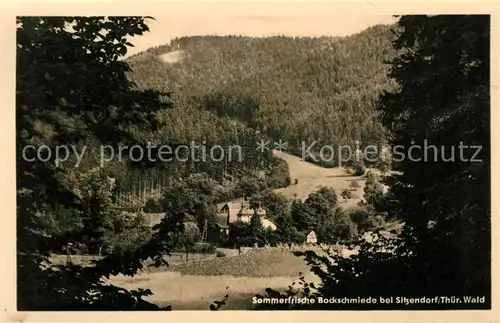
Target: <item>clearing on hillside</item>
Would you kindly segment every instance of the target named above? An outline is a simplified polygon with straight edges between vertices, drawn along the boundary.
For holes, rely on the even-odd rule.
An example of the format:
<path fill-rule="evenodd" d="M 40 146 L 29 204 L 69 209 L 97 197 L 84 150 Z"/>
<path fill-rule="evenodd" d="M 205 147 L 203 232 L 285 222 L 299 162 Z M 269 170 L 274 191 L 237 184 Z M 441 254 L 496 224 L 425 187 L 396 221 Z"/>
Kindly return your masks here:
<path fill-rule="evenodd" d="M 309 195 L 321 186 L 333 188 L 336 192 L 340 202 L 340 206 L 345 209 L 355 207 L 363 198 L 365 184 L 366 180 L 365 176 L 356 176 L 348 174 L 347 169 L 342 167 L 325 168 L 303 160 L 299 157 L 285 152 L 281 152 L 274 150 L 273 154 L 287 162 L 292 182 L 292 184 L 287 187 L 277 189 L 273 192 L 281 194 L 288 199 L 300 199 L 304 201 Z M 339 197 L 343 190 L 350 190 L 354 197 L 346 200 Z M 349 186 L 355 181 L 360 185 L 355 189 Z M 240 203 L 242 199 L 236 199 L 229 202 L 236 203 Z M 371 170 L 379 174 L 380 171 L 372 168 Z M 298 180 L 298 184 L 293 184 L 296 179 Z M 387 191 L 387 186 L 383 185 L 385 191 Z"/>
<path fill-rule="evenodd" d="M 176 50 L 165 54 L 159 55 L 160 59 L 162 59 L 162 61 L 166 63 L 173 64 L 182 60 L 183 58 L 184 60 L 185 55 L 184 51 L 180 50 Z"/>
<path fill-rule="evenodd" d="M 320 186 L 324 186 L 333 188 L 339 197 L 343 190 L 348 189 L 353 181 L 358 181 L 359 187 L 352 191 L 354 198 L 346 200 L 340 205 L 345 208 L 355 207 L 362 198 L 366 179 L 364 176 L 355 176 L 348 174 L 346 169 L 342 167 L 329 168 L 325 168 L 303 160 L 299 157 L 283 152 L 273 151 L 274 155 L 286 161 L 289 167 L 290 175 L 293 183 L 295 179 L 299 180 L 297 184 L 293 184 L 287 187 L 275 190 L 276 193 L 280 193 L 289 199 L 298 198 L 304 200 L 314 191 Z"/>

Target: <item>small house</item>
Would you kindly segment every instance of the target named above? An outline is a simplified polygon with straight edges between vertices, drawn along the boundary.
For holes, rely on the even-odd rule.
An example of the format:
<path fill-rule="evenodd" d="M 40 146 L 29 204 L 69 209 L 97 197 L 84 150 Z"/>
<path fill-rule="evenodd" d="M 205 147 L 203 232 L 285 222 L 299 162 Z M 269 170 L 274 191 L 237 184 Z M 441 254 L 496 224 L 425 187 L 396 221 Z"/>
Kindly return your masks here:
<path fill-rule="evenodd" d="M 317 242 L 317 237 L 314 231 L 312 231 L 307 235 L 306 239 L 306 243 L 309 244 L 316 244 Z"/>
<path fill-rule="evenodd" d="M 260 217 L 263 228 L 269 228 L 274 231 L 277 229 L 276 225 L 270 220 L 266 218 L 266 210 L 260 207 L 252 207 L 248 201 L 243 200 L 239 203 L 235 202 L 229 202 L 217 205 L 217 221 L 221 230 L 225 230 L 229 228 L 229 225 L 237 221 L 241 221 L 246 223 L 250 223 L 252 215 L 257 215 Z"/>

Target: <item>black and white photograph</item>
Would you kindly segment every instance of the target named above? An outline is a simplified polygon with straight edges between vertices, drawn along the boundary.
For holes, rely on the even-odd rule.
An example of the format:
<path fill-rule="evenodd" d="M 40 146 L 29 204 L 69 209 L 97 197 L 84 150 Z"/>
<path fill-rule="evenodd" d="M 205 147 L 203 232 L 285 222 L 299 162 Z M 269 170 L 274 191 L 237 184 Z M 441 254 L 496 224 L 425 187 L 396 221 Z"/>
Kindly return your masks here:
<path fill-rule="evenodd" d="M 493 16 L 488 13 L 374 13 L 312 9 L 299 13 L 234 10 L 217 12 L 216 3 L 209 3 L 214 12 L 180 13 L 157 10 L 154 15 L 16 15 L 15 83 L 16 311 L 407 311 L 492 310 L 492 290 L 491 61 Z"/>

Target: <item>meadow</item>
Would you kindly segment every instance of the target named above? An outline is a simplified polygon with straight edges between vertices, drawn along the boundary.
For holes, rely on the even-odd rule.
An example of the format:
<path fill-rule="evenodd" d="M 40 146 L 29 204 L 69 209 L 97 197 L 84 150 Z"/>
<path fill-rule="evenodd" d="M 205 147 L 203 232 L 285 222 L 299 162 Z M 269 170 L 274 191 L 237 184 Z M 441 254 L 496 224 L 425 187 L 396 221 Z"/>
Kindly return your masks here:
<path fill-rule="evenodd" d="M 272 288 L 278 290 L 285 290 L 303 273 L 305 278 L 310 281 L 318 281 L 318 278 L 311 273 L 303 258 L 293 255 L 291 250 L 272 248 L 274 249 L 253 251 L 244 254 L 173 264 L 168 267 L 163 267 L 145 271 L 135 277 L 119 276 L 111 277 L 109 283 L 128 289 L 149 288 L 154 293 L 147 299 L 159 305 L 171 305 L 173 310 L 207 310 L 212 302 L 223 298 L 225 294 L 229 292 L 229 300 L 222 310 L 244 310 L 252 308 L 252 298 L 259 293 L 263 293 L 266 288 Z"/>

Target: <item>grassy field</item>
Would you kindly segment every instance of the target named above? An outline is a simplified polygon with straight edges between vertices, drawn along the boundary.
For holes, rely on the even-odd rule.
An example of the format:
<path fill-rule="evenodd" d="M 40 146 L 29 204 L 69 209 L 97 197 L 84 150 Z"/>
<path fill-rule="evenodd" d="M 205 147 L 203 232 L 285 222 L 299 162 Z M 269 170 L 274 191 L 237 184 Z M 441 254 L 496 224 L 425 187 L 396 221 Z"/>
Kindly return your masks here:
<path fill-rule="evenodd" d="M 318 278 L 311 273 L 303 258 L 293 255 L 291 251 L 285 250 L 272 249 L 255 251 L 240 255 L 179 264 L 151 272 L 145 272 L 134 277 L 116 276 L 110 279 L 110 283 L 127 289 L 150 288 L 154 294 L 147 299 L 159 305 L 172 305 L 173 310 L 207 310 L 210 304 L 215 300 L 220 299 L 225 295 L 227 285 L 229 289 L 229 300 L 225 310 L 249 309 L 253 306 L 252 299 L 255 294 L 264 292 L 265 288 L 269 287 L 279 290 L 284 290 L 303 273 L 307 280 L 318 282 Z"/>
<path fill-rule="evenodd" d="M 252 299 L 256 294 L 263 293 L 267 287 L 282 291 L 286 290 L 302 273 L 307 281 L 318 283 L 320 279 L 311 272 L 304 259 L 293 254 L 294 250 L 314 250 L 318 251 L 319 247 L 303 246 L 296 246 L 295 249 L 277 248 L 253 250 L 240 255 L 234 250 L 222 250 L 229 256 L 216 258 L 212 255 L 204 258 L 192 258 L 189 262 L 179 259 L 170 260 L 170 267 L 149 268 L 132 277 L 121 275 L 113 276 L 107 281 L 111 284 L 131 290 L 142 288 L 151 290 L 153 294 L 146 299 L 161 306 L 171 305 L 173 310 L 207 310 L 213 301 L 222 299 L 228 291 L 229 299 L 227 304 L 221 310 L 247 310 L 253 307 Z M 93 257 L 89 256 L 73 256 L 73 258 L 83 264 Z M 347 256 L 355 252 L 337 248 L 336 250 Z M 59 255 L 53 258 L 61 262 L 65 256 Z"/>
<path fill-rule="evenodd" d="M 252 298 L 258 293 L 262 293 L 268 287 L 276 289 L 286 289 L 295 279 L 291 277 L 279 276 L 263 278 L 253 277 L 239 277 L 226 275 L 214 276 L 183 275 L 176 272 L 156 272 L 132 278 L 128 277 L 114 277 L 111 281 L 112 284 L 128 289 L 149 288 L 154 294 L 146 299 L 160 305 L 172 305 L 172 310 L 207 310 L 213 301 L 222 299 L 226 293 L 226 286 L 228 286 L 229 298 L 228 304 L 222 309 L 227 310 L 244 310 L 252 308 Z"/>
<path fill-rule="evenodd" d="M 174 264 L 166 268 L 155 268 L 154 271 L 165 270 L 177 272 L 186 275 L 219 276 L 225 275 L 241 277 L 274 277 L 278 276 L 295 277 L 301 272 L 308 271 L 308 268 L 302 259 L 287 251 L 267 250 L 260 250 L 258 251 L 252 251 L 241 255 L 209 259 L 202 261 L 187 262 Z"/>
<path fill-rule="evenodd" d="M 286 161 L 289 167 L 290 175 L 293 183 L 296 178 L 299 184 L 293 184 L 287 187 L 275 190 L 290 199 L 296 197 L 303 200 L 307 198 L 310 193 L 314 191 L 320 186 L 326 186 L 334 189 L 339 197 L 343 190 L 348 189 L 353 181 L 358 181 L 359 187 L 352 191 L 354 198 L 346 200 L 339 199 L 343 208 L 350 208 L 356 206 L 359 201 L 362 200 L 364 188 L 366 181 L 365 176 L 354 176 L 349 174 L 346 169 L 342 167 L 326 168 L 319 166 L 309 162 L 302 161 L 301 158 L 284 152 L 273 151 L 274 155 Z M 378 169 L 371 169 L 373 172 L 380 173 Z"/>
<path fill-rule="evenodd" d="M 346 168 L 341 167 L 329 168 L 325 168 L 306 161 L 302 161 L 301 158 L 284 152 L 273 151 L 274 155 L 286 161 L 288 165 L 292 183 L 297 179 L 299 183 L 275 190 L 276 193 L 280 193 L 289 199 L 299 198 L 304 200 L 320 186 L 324 186 L 332 188 L 335 190 L 339 199 L 340 206 L 345 209 L 355 207 L 363 198 L 363 193 L 366 180 L 365 176 L 354 176 L 349 174 Z M 346 200 L 339 197 L 343 190 L 347 189 L 351 190 L 350 186 L 353 181 L 357 181 L 360 187 L 352 190 L 353 198 Z M 371 170 L 377 173 L 381 172 L 375 168 Z M 239 203 L 240 199 L 231 202 Z"/>
<path fill-rule="evenodd" d="M 362 197 L 365 180 L 362 176 L 353 176 L 348 174 L 345 169 L 340 167 L 332 168 L 326 168 L 307 162 L 301 160 L 301 158 L 287 153 L 274 151 L 274 155 L 286 161 L 289 167 L 290 175 L 293 183 L 296 178 L 299 184 L 293 184 L 287 187 L 275 190 L 292 200 L 295 196 L 303 200 L 307 198 L 310 193 L 314 191 L 320 186 L 325 186 L 333 188 L 339 196 L 344 189 L 348 189 L 352 181 L 358 181 L 360 187 L 356 189 L 353 193 L 356 198 L 350 199 L 341 204 L 344 208 L 355 206 Z"/>
<path fill-rule="evenodd" d="M 188 263 L 178 255 L 171 259 L 165 258 L 171 265 L 157 268 L 151 267 L 144 270 L 133 277 L 121 275 L 112 277 L 107 281 L 111 284 L 131 290 L 142 288 L 151 290 L 153 294 L 146 299 L 161 306 L 171 305 L 173 310 L 207 310 L 213 301 L 222 299 L 228 291 L 230 300 L 222 310 L 247 310 L 253 307 L 252 299 L 256 294 L 263 293 L 268 288 L 284 291 L 303 274 L 306 280 L 318 283 L 320 278 L 311 273 L 303 257 L 294 256 L 293 251 L 302 250 L 315 250 L 321 254 L 320 247 L 306 246 L 294 246 L 291 251 L 286 248 L 263 248 L 240 254 L 235 250 L 229 249 L 220 250 L 228 256 L 216 258 L 213 254 L 198 258 L 192 257 Z M 76 262 L 84 264 L 94 257 L 88 256 L 72 256 Z M 345 256 L 356 253 L 336 245 L 335 250 Z M 52 257 L 61 263 L 66 256 L 56 255 Z"/>

